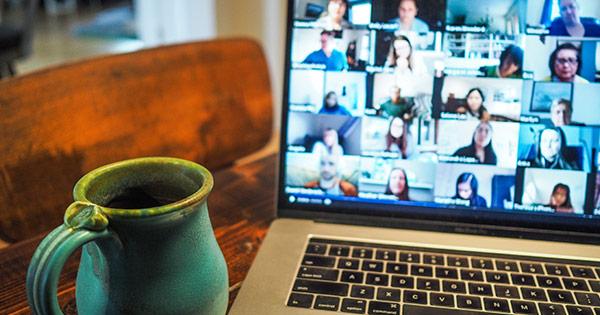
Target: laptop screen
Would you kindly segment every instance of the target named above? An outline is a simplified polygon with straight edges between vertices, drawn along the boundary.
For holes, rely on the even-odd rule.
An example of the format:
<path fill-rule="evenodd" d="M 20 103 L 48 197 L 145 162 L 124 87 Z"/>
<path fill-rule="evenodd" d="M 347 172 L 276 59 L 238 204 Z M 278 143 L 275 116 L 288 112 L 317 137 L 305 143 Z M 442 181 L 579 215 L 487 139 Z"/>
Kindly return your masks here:
<path fill-rule="evenodd" d="M 600 0 L 293 0 L 290 12 L 280 185 L 280 206 L 294 209 L 328 211 L 350 211 L 356 214 L 382 213 L 386 214 L 411 213 L 455 215 L 475 217 L 508 215 L 516 221 L 574 222 L 588 224 L 600 221 L 600 177 L 598 173 L 600 139 Z"/>

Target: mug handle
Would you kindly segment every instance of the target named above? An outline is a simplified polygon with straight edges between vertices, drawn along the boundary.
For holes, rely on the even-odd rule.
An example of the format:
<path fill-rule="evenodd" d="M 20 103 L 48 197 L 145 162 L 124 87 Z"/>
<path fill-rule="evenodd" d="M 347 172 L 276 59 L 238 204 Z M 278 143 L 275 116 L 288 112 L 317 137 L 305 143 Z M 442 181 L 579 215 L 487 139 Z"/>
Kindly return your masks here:
<path fill-rule="evenodd" d="M 44 315 L 57 315 L 62 314 L 57 297 L 57 287 L 60 274 L 65 262 L 73 252 L 83 245 L 93 240 L 111 237 L 113 233 L 107 230 L 108 219 L 99 206 L 91 203 L 76 201 L 67 208 L 64 219 L 64 224 L 54 230 L 44 238 L 36 250 L 29 265 L 26 282 L 28 300 L 33 314 Z"/>

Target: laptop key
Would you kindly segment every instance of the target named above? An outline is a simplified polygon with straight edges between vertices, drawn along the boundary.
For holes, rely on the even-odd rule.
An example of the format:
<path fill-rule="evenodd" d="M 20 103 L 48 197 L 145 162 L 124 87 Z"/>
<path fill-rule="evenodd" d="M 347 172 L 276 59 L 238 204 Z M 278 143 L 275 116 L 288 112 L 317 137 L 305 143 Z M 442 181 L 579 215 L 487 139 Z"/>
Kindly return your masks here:
<path fill-rule="evenodd" d="M 544 303 L 543 303 L 538 304 L 538 305 L 540 312 L 541 315 L 565 315 L 567 314 L 565 309 L 563 305 Z"/>
<path fill-rule="evenodd" d="M 287 303 L 287 305 L 293 307 L 306 308 L 310 308 L 312 305 L 314 298 L 315 297 L 311 294 L 293 293 L 291 293 Z"/>
<path fill-rule="evenodd" d="M 377 300 L 399 302 L 400 300 L 401 291 L 399 289 L 379 288 L 378 287 L 377 294 Z"/>
<path fill-rule="evenodd" d="M 519 301 L 512 300 L 511 302 L 513 313 L 518 314 L 539 314 L 536 307 L 535 303 L 531 302 Z"/>
<path fill-rule="evenodd" d="M 355 283 L 363 283 L 364 277 L 364 276 L 363 272 L 357 271 L 343 271 L 341 275 L 340 281 L 342 282 Z"/>
<path fill-rule="evenodd" d="M 510 286 L 496 285 L 494 286 L 495 292 L 497 297 L 512 299 L 518 299 L 520 298 L 519 293 L 517 287 Z"/>
<path fill-rule="evenodd" d="M 575 304 L 575 301 L 572 294 L 568 291 L 556 290 L 547 290 L 548 295 L 551 302 L 567 303 L 571 304 Z"/>
<path fill-rule="evenodd" d="M 545 266 L 547 274 L 558 276 L 569 276 L 570 274 L 566 266 L 560 265 L 546 264 Z"/>
<path fill-rule="evenodd" d="M 387 263 L 386 267 L 386 271 L 387 273 L 400 274 L 404 275 L 408 274 L 408 265 L 403 263 Z"/>
<path fill-rule="evenodd" d="M 338 262 L 338 268 L 341 269 L 345 269 L 358 270 L 359 268 L 360 261 L 356 259 L 348 259 L 340 258 Z"/>
<path fill-rule="evenodd" d="M 547 301 L 547 297 L 545 292 L 543 289 L 533 288 L 521 288 L 521 291 L 523 299 L 535 301 Z"/>
<path fill-rule="evenodd" d="M 368 260 L 364 260 L 362 264 L 362 270 L 366 271 L 381 272 L 383 271 L 383 266 L 384 266 L 383 262 L 374 261 Z"/>
<path fill-rule="evenodd" d="M 395 261 L 396 261 L 396 251 L 394 250 L 377 250 L 376 253 L 376 259 L 380 260 Z"/>
<path fill-rule="evenodd" d="M 432 277 L 433 275 L 433 268 L 429 266 L 419 265 L 412 265 L 411 268 L 411 275 L 416 276 Z"/>
<path fill-rule="evenodd" d="M 468 286 L 469 290 L 469 294 L 475 295 L 486 296 L 493 296 L 492 288 L 490 285 L 481 283 L 469 283 Z"/>
<path fill-rule="evenodd" d="M 375 315 L 379 315 L 383 314 L 388 315 L 400 315 L 400 304 L 396 303 L 392 303 L 376 301 L 370 301 L 369 303 L 368 314 Z"/>
<path fill-rule="evenodd" d="M 454 307 L 455 305 L 454 296 L 450 294 L 436 293 L 431 292 L 433 293 L 430 293 L 430 304 L 435 306 Z"/>
<path fill-rule="evenodd" d="M 497 260 L 496 263 L 496 269 L 499 270 L 509 272 L 518 272 L 518 266 L 516 262 L 512 261 L 507 261 Z"/>
<path fill-rule="evenodd" d="M 394 287 L 412 289 L 414 288 L 414 278 L 409 276 L 392 276 L 391 281 L 391 286 Z"/>
<path fill-rule="evenodd" d="M 534 278 L 530 275 L 518 274 L 512 274 L 511 276 L 512 282 L 514 285 L 527 286 L 536 286 Z"/>
<path fill-rule="evenodd" d="M 465 268 L 469 268 L 469 265 L 468 260 L 466 257 L 462 257 L 448 256 L 447 259 L 447 264 L 448 266 Z"/>
<path fill-rule="evenodd" d="M 305 255 L 303 259 L 301 264 L 306 266 L 327 267 L 334 267 L 335 263 L 335 258 L 329 257 L 310 255 Z"/>
<path fill-rule="evenodd" d="M 458 295 L 456 298 L 457 302 L 457 307 L 464 309 L 480 310 L 482 307 L 481 298 L 473 296 Z"/>
<path fill-rule="evenodd" d="M 577 301 L 578 304 L 582 305 L 595 306 L 600 307 L 600 298 L 597 294 L 591 293 L 575 292 L 575 297 Z"/>
<path fill-rule="evenodd" d="M 309 267 L 300 267 L 297 277 L 300 278 L 319 280 L 323 280 L 336 281 L 338 278 L 339 272 L 338 270 L 328 269 Z"/>
<path fill-rule="evenodd" d="M 424 264 L 437 265 L 443 265 L 445 264 L 444 259 L 445 258 L 441 255 L 427 254 L 423 254 L 423 262 Z"/>
<path fill-rule="evenodd" d="M 486 275 L 487 282 L 494 283 L 503 283 L 507 284 L 510 282 L 507 273 L 499 272 L 492 272 L 488 271 L 484 274 Z"/>
<path fill-rule="evenodd" d="M 373 258 L 373 251 L 372 249 L 360 248 L 354 248 L 352 252 L 352 257 L 356 258 L 371 259 Z"/>
<path fill-rule="evenodd" d="M 495 315 L 498 313 L 493 313 L 485 312 L 470 310 L 454 309 L 446 308 L 438 308 L 429 306 L 411 305 L 403 305 L 403 315 Z"/>
<path fill-rule="evenodd" d="M 493 298 L 484 298 L 484 307 L 486 311 L 497 312 L 508 313 L 510 312 L 510 308 L 508 300 Z"/>
<path fill-rule="evenodd" d="M 349 290 L 349 286 L 348 284 L 328 282 L 298 279 L 294 282 L 293 291 L 298 292 L 324 294 L 340 296 L 347 296 Z"/>
<path fill-rule="evenodd" d="M 577 279 L 563 278 L 563 282 L 565 287 L 565 289 L 569 290 L 586 291 L 590 291 L 590 290 L 585 280 L 581 279 Z"/>
<path fill-rule="evenodd" d="M 453 293 L 466 293 L 466 285 L 464 282 L 452 281 L 444 280 L 442 283 L 442 288 L 444 292 Z"/>
<path fill-rule="evenodd" d="M 549 288 L 555 288 L 562 289 L 563 287 L 558 277 L 546 276 L 536 276 L 538 284 L 540 287 Z"/>
<path fill-rule="evenodd" d="M 456 279 L 458 279 L 458 270 L 453 268 L 436 267 L 435 272 L 437 278 Z"/>
<path fill-rule="evenodd" d="M 389 276 L 384 274 L 378 274 L 368 273 L 366 279 L 366 284 L 381 286 L 388 286 L 389 278 Z"/>
<path fill-rule="evenodd" d="M 350 294 L 351 297 L 369 299 L 373 299 L 374 297 L 375 287 L 357 285 L 353 285 Z"/>
<path fill-rule="evenodd" d="M 345 246 L 332 246 L 334 245 L 330 246 L 330 247 L 328 255 L 330 256 L 347 257 L 349 256 L 350 252 L 350 248 Z"/>
<path fill-rule="evenodd" d="M 340 310 L 341 312 L 357 314 L 365 314 L 367 307 L 367 303 L 365 300 L 361 300 L 348 298 L 343 298 Z"/>
<path fill-rule="evenodd" d="M 421 262 L 420 255 L 419 253 L 401 252 L 399 255 L 399 261 L 403 262 L 414 263 L 419 263 Z"/>
<path fill-rule="evenodd" d="M 541 264 L 537 263 L 526 263 L 524 262 L 520 264 L 522 272 L 524 273 L 537 274 L 545 274 L 545 273 Z"/>
<path fill-rule="evenodd" d="M 572 266 L 570 269 L 572 273 L 573 277 L 584 278 L 595 279 L 596 277 L 594 271 L 590 268 L 584 267 L 580 267 Z"/>
<path fill-rule="evenodd" d="M 420 291 L 405 290 L 403 294 L 403 302 L 407 303 L 420 304 L 427 304 L 428 299 L 427 297 L 427 293 Z"/>
<path fill-rule="evenodd" d="M 589 280 L 589 284 L 592 291 L 600 293 L 600 281 L 597 281 Z"/>
<path fill-rule="evenodd" d="M 462 269 L 460 273 L 461 275 L 461 279 L 467 281 L 477 281 L 482 282 L 483 280 L 483 274 L 481 271 L 473 270 L 466 270 Z"/>
<path fill-rule="evenodd" d="M 339 307 L 340 303 L 340 297 L 322 296 L 320 295 L 316 297 L 313 308 L 315 309 L 333 311 L 337 311 Z"/>
<path fill-rule="evenodd" d="M 306 253 L 311 254 L 318 254 L 323 255 L 325 254 L 327 249 L 327 245 L 326 244 L 310 243 L 309 243 L 307 247 Z"/>
<path fill-rule="evenodd" d="M 578 306 L 568 305 L 567 308 L 567 313 L 570 315 L 594 315 L 594 311 L 590 308 L 588 307 Z"/>
<path fill-rule="evenodd" d="M 440 281 L 436 279 L 429 279 L 417 278 L 417 289 L 419 290 L 436 291 L 440 291 Z"/>
<path fill-rule="evenodd" d="M 492 270 L 494 269 L 492 260 L 491 259 L 477 258 L 471 258 L 471 264 L 472 268 L 477 269 L 483 269 Z"/>

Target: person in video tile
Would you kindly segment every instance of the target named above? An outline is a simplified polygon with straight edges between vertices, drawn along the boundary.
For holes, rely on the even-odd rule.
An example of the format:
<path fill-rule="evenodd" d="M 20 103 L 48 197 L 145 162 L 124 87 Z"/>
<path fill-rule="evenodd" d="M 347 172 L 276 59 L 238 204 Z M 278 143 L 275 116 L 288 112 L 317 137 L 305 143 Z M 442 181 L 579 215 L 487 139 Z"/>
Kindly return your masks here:
<path fill-rule="evenodd" d="M 406 201 L 410 201 L 409 194 L 409 187 L 405 170 L 401 168 L 393 168 L 390 173 L 389 176 L 385 194 L 388 195 L 393 195 L 399 199 L 397 200 Z"/>
<path fill-rule="evenodd" d="M 329 0 L 328 4 L 327 9 L 316 22 L 317 22 L 318 26 L 327 30 L 339 31 L 345 28 L 351 27 L 350 25 L 344 18 L 347 8 L 347 0 Z"/>
<path fill-rule="evenodd" d="M 588 83 L 588 80 L 578 75 L 581 69 L 581 62 L 580 51 L 576 46 L 571 43 L 565 43 L 558 46 L 551 55 L 549 61 L 549 68 L 552 75 L 544 81 L 563 82 Z"/>
<path fill-rule="evenodd" d="M 412 90 L 413 93 L 420 78 L 427 76 L 427 69 L 422 60 L 414 55 L 413 47 L 408 37 L 399 34 L 391 43 L 385 66 L 388 67 L 394 68 L 396 83 L 399 86 L 409 95 Z"/>
<path fill-rule="evenodd" d="M 561 183 L 559 183 L 554 186 L 550 199 L 548 206 L 554 209 L 559 213 L 574 213 L 574 209 L 571 202 L 570 191 L 569 186 Z"/>
<path fill-rule="evenodd" d="M 321 32 L 320 37 L 321 49 L 311 53 L 304 59 L 303 63 L 308 64 L 318 64 L 325 65 L 327 71 L 341 71 L 347 69 L 348 65 L 346 60 L 346 56 L 341 52 L 335 49 L 335 33 L 331 31 L 325 31 L 327 30 Z"/>
<path fill-rule="evenodd" d="M 339 171 L 340 156 L 330 155 L 321 155 L 320 160 L 320 179 L 306 183 L 304 188 L 320 189 L 329 195 L 340 196 L 357 196 L 357 190 L 355 186 L 349 182 L 345 181 L 340 178 Z"/>
<path fill-rule="evenodd" d="M 596 18 L 588 17 L 580 17 L 580 8 L 578 0 L 558 0 L 560 16 L 553 21 L 549 28 L 550 35 L 559 36 L 586 37 L 600 37 L 600 24 Z"/>
<path fill-rule="evenodd" d="M 351 113 L 343 106 L 338 103 L 338 98 L 336 92 L 331 91 L 326 94 L 323 103 L 323 107 L 319 110 L 319 114 L 338 115 L 351 116 Z"/>
<path fill-rule="evenodd" d="M 465 172 L 460 175 L 457 179 L 456 184 L 456 195 L 452 198 L 462 200 L 469 200 L 469 207 L 478 207 L 487 208 L 487 201 L 482 196 L 478 195 L 478 181 L 475 175 L 469 172 Z"/>
<path fill-rule="evenodd" d="M 401 92 L 401 88 L 395 85 L 390 88 L 390 98 L 382 104 L 379 107 L 380 112 L 383 117 L 398 117 L 402 118 L 407 121 L 411 119 L 411 112 L 414 105 L 414 100 L 411 98 L 406 98 L 402 97 Z"/>
<path fill-rule="evenodd" d="M 413 32 L 419 34 L 424 34 L 429 32 L 429 27 L 427 23 L 417 17 L 418 13 L 418 8 L 416 0 L 400 0 L 398 8 L 398 17 L 391 20 L 390 23 L 397 23 L 399 26 L 399 31 Z"/>
<path fill-rule="evenodd" d="M 510 78 L 521 78 L 523 74 L 523 58 L 524 54 L 523 50 L 519 47 L 515 45 L 508 45 L 502 52 L 500 56 L 500 64 L 497 66 L 487 66 L 480 69 L 485 77 Z"/>
<path fill-rule="evenodd" d="M 313 146 L 312 152 L 318 156 L 329 155 L 334 155 L 340 157 L 344 155 L 343 147 L 339 143 L 339 139 L 338 132 L 334 129 L 328 128 L 323 131 L 323 141 L 317 141 Z"/>
<path fill-rule="evenodd" d="M 393 117 L 390 121 L 388 131 L 386 135 L 386 152 L 400 152 L 402 158 L 406 159 L 412 155 L 412 138 L 409 132 L 408 125 L 402 118 L 398 117 Z"/>
<path fill-rule="evenodd" d="M 486 108 L 483 104 L 485 102 L 485 98 L 484 94 L 482 90 L 478 88 L 474 88 L 468 91 L 466 96 L 466 100 L 467 106 L 462 106 L 458 107 L 457 112 L 466 114 L 468 120 L 489 120 L 490 115 Z"/>
<path fill-rule="evenodd" d="M 475 158 L 480 164 L 497 165 L 497 158 L 492 145 L 492 139 L 493 129 L 489 122 L 482 120 L 476 128 L 472 137 L 472 143 L 468 146 L 459 149 L 452 155 L 455 156 Z"/>
<path fill-rule="evenodd" d="M 560 99 L 552 102 L 550 110 L 552 124 L 556 127 L 566 126 L 572 124 L 571 118 L 572 114 L 571 102 L 565 99 Z"/>
<path fill-rule="evenodd" d="M 539 134 L 537 148 L 536 157 L 532 165 L 533 167 L 537 167 L 551 169 L 558 169 L 569 170 L 578 169 L 571 162 L 566 160 L 564 156 L 564 149 L 567 145 L 566 141 L 566 137 L 562 129 L 555 127 L 542 129 Z"/>

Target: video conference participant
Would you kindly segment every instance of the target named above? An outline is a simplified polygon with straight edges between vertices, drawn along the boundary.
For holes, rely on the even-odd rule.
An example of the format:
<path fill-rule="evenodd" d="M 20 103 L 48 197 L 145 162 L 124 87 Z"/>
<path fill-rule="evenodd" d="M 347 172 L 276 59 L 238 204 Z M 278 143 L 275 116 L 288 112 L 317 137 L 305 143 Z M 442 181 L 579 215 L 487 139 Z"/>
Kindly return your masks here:
<path fill-rule="evenodd" d="M 560 16 L 553 21 L 549 28 L 550 35 L 559 36 L 586 37 L 600 37 L 600 25 L 597 19 L 592 17 L 580 17 L 580 8 L 578 0 L 558 0 Z"/>
<path fill-rule="evenodd" d="M 510 78 L 522 78 L 523 74 L 523 61 L 524 53 L 522 49 L 518 46 L 510 44 L 502 52 L 500 56 L 500 64 L 497 66 L 487 66 L 480 69 L 485 77 Z"/>
<path fill-rule="evenodd" d="M 553 208 L 556 212 L 561 213 L 574 213 L 574 209 L 571 202 L 570 190 L 569 186 L 562 183 L 558 183 L 553 188 L 549 203 L 547 206 Z"/>
<path fill-rule="evenodd" d="M 320 34 L 321 49 L 311 53 L 306 57 L 302 63 L 309 64 L 316 64 L 325 65 L 327 71 L 341 71 L 348 68 L 346 57 L 344 54 L 335 48 L 335 32 L 324 30 Z"/>
<path fill-rule="evenodd" d="M 320 156 L 320 176 L 317 180 L 308 182 L 304 186 L 305 188 L 316 189 L 320 189 L 329 195 L 338 196 L 357 196 L 357 188 L 351 183 L 340 178 L 339 165 L 342 156 L 330 155 L 325 154 Z"/>
<path fill-rule="evenodd" d="M 561 128 L 555 127 L 550 127 L 541 130 L 539 134 L 535 159 L 531 166 L 535 167 L 552 169 L 575 170 L 579 168 L 572 163 L 573 162 L 566 160 L 564 152 L 567 145 L 565 135 Z"/>
<path fill-rule="evenodd" d="M 456 191 L 454 199 L 463 200 L 469 200 L 469 207 L 478 207 L 487 208 L 487 201 L 482 196 L 478 195 L 478 181 L 475 175 L 469 172 L 465 172 L 460 175 L 457 179 L 456 184 Z"/>
<path fill-rule="evenodd" d="M 490 115 L 486 108 L 483 104 L 485 101 L 485 96 L 482 90 L 478 88 L 473 88 L 466 94 L 466 100 L 467 106 L 461 106 L 457 108 L 457 112 L 467 114 L 467 119 L 474 120 L 486 120 L 486 121 L 490 119 Z"/>
<path fill-rule="evenodd" d="M 323 107 L 319 110 L 319 114 L 338 115 L 351 116 L 351 113 L 343 106 L 338 103 L 338 98 L 336 93 L 330 90 L 326 95 L 323 101 Z"/>
<path fill-rule="evenodd" d="M 471 145 L 458 149 L 452 156 L 466 157 L 475 158 L 480 164 L 497 165 L 497 157 L 494 151 L 492 143 L 492 138 L 493 130 L 489 122 L 483 121 L 478 125 L 473 134 Z"/>
<path fill-rule="evenodd" d="M 398 17 L 391 20 L 390 19 L 390 23 L 397 23 L 400 31 L 413 32 L 419 34 L 424 34 L 429 32 L 429 26 L 422 20 L 417 17 L 418 13 L 418 8 L 416 0 L 400 0 L 398 7 Z"/>
<path fill-rule="evenodd" d="M 343 147 L 339 143 L 339 139 L 338 132 L 334 129 L 328 128 L 323 131 L 323 136 L 322 141 L 318 141 L 313 145 L 312 152 L 320 157 L 324 155 L 339 156 L 340 157 L 344 155 L 344 151 Z"/>
<path fill-rule="evenodd" d="M 406 159 L 412 155 L 413 151 L 413 142 L 412 136 L 409 131 L 408 125 L 402 118 L 398 117 L 393 117 L 390 121 L 388 131 L 385 138 L 386 140 L 386 152 L 400 152 L 401 158 Z"/>
<path fill-rule="evenodd" d="M 573 124 L 571 119 L 572 115 L 572 111 L 571 102 L 565 99 L 560 99 L 552 102 L 551 109 L 550 107 L 551 120 L 554 127 L 559 127 Z"/>
<path fill-rule="evenodd" d="M 401 88 L 395 85 L 390 88 L 390 98 L 379 106 L 379 110 L 380 114 L 384 117 L 398 117 L 402 118 L 407 121 L 411 119 L 411 111 L 414 105 L 414 100 L 411 98 L 406 98 L 402 97 L 401 92 Z"/>
<path fill-rule="evenodd" d="M 326 30 L 331 31 L 339 31 L 345 28 L 349 28 L 350 24 L 343 18 L 346 13 L 348 5 L 347 4 L 347 0 L 329 0 L 328 2 L 327 9 L 320 17 L 317 21 L 318 26 Z"/>
<path fill-rule="evenodd" d="M 581 64 L 580 49 L 571 43 L 565 43 L 558 46 L 551 55 L 549 61 L 549 68 L 552 75 L 544 80 L 546 81 L 561 82 L 589 83 L 589 81 L 578 75 L 581 70 Z"/>
<path fill-rule="evenodd" d="M 409 194 L 409 187 L 406 173 L 404 169 L 400 168 L 393 168 L 390 172 L 387 183 L 386 188 L 385 195 L 391 195 L 395 196 L 398 200 L 405 201 L 410 201 Z"/>
<path fill-rule="evenodd" d="M 415 56 L 413 47 L 408 37 L 399 34 L 391 43 L 385 65 L 387 67 L 395 68 L 394 70 L 396 85 L 400 86 L 405 91 L 405 95 L 416 95 L 417 85 L 420 81 L 419 79 L 427 76 L 427 68 L 421 59 Z"/>

